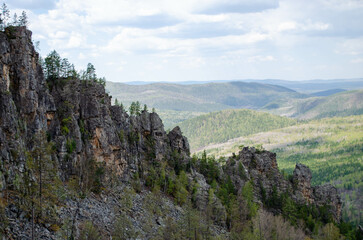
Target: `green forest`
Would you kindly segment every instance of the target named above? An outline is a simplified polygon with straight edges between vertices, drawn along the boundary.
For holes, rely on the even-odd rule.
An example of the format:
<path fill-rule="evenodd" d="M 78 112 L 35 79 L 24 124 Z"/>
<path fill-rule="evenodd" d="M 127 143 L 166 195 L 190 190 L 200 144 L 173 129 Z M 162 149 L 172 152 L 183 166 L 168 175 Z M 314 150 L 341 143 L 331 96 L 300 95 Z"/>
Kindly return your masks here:
<path fill-rule="evenodd" d="M 238 110 L 226 110 L 218 112 L 215 112 L 199 116 L 195 118 L 187 120 L 179 124 L 183 132 L 188 138 L 192 150 L 198 149 L 212 143 L 222 143 L 234 138 L 271 130 L 285 127 L 297 124 L 296 120 L 256 111 L 244 109 L 240 109 Z"/>

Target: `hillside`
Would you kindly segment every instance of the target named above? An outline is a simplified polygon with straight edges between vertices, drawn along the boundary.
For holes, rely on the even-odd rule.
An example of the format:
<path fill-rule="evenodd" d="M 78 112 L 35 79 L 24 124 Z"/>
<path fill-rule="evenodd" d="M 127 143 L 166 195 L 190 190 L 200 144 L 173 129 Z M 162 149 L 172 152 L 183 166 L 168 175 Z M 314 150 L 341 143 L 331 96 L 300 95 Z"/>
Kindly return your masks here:
<path fill-rule="evenodd" d="M 313 176 L 313 184 L 333 183 L 340 189 L 344 196 L 343 215 L 346 219 L 357 223 L 363 219 L 361 214 L 359 217 L 359 210 L 363 203 L 363 161 L 362 157 L 363 141 L 363 115 L 345 117 L 329 118 L 307 122 L 284 128 L 233 139 L 225 143 L 211 145 L 204 148 L 208 154 L 219 156 L 227 156 L 239 151 L 239 146 L 244 145 L 255 145 L 262 144 L 265 149 L 277 153 L 277 159 L 280 169 L 284 169 L 287 173 L 291 173 L 296 163 L 302 163 L 308 165 L 312 170 Z"/>
<path fill-rule="evenodd" d="M 363 88 L 363 78 L 356 78 L 354 79 L 337 79 L 321 80 L 317 79 L 313 80 L 293 81 L 275 79 L 255 80 L 243 80 L 245 81 L 277 85 L 292 89 L 298 92 L 312 94 L 312 93 L 329 91 L 333 89 L 338 89 L 355 90 Z"/>
<path fill-rule="evenodd" d="M 352 91 L 348 91 L 342 92 L 332 95 L 325 97 L 314 97 L 303 99 L 297 99 L 281 105 L 275 104 L 275 107 L 272 109 L 265 108 L 267 111 L 275 114 L 292 117 L 300 119 L 315 119 L 327 117 L 341 116 L 358 115 L 363 113 L 363 90 L 354 90 Z"/>
<path fill-rule="evenodd" d="M 305 239 L 309 237 L 330 238 L 332 230 L 337 238 L 347 234 L 355 240 L 358 233 L 351 225 L 341 222 L 341 199 L 336 188 L 330 185 L 311 186 L 312 175 L 310 169 L 304 165 L 297 164 L 291 178 L 285 178 L 278 168 L 275 154 L 267 151 L 246 147 L 238 154 L 221 162 L 204 154 L 201 158 L 191 157 L 188 140 L 177 126 L 167 133 L 157 113 L 137 109 L 129 114 L 120 106 L 111 104 L 111 98 L 105 91 L 103 78 L 98 78 L 91 62 L 81 74 L 65 68 L 61 63 L 69 63 L 67 59 L 62 59 L 55 50 L 49 54 L 41 66 L 39 56 L 32 45 L 31 32 L 24 27 L 11 26 L 0 32 L 0 51 L 4 57 L 0 61 L 0 115 L 0 239 L 166 239 L 237 239 L 241 236 L 248 236 L 252 239 L 269 239 L 277 233 L 280 239 Z"/>
<path fill-rule="evenodd" d="M 272 101 L 277 102 L 282 102 L 292 98 L 301 98 L 306 96 L 284 87 L 267 84 L 239 82 L 213 83 L 185 85 L 166 83 L 157 83 L 141 85 L 129 85 L 120 83 L 106 82 L 106 88 L 112 96 L 125 105 L 129 105 L 133 101 L 138 101 L 151 107 L 162 110 L 188 111 L 205 112 L 209 112 L 232 108 L 243 108 L 256 109 L 261 108 Z"/>
<path fill-rule="evenodd" d="M 211 143 L 220 143 L 228 141 L 228 140 L 236 137 L 249 135 L 255 133 L 267 131 L 293 125 L 298 122 L 295 120 L 266 113 L 245 109 L 239 109 L 237 110 L 224 110 L 219 112 L 215 112 L 199 116 L 195 118 L 184 121 L 179 124 L 184 133 L 188 138 L 191 145 L 191 149 L 194 151 Z"/>

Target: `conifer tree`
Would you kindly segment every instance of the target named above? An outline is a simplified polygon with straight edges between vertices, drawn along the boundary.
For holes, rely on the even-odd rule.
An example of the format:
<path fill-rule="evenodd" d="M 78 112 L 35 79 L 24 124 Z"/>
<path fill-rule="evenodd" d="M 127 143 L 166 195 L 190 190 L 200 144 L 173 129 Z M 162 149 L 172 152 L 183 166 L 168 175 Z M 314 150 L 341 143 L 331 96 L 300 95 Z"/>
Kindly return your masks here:
<path fill-rule="evenodd" d="M 24 10 L 19 18 L 19 21 L 18 22 L 19 26 L 23 26 L 27 27 L 28 25 L 28 19 L 27 15 L 25 11 Z"/>
<path fill-rule="evenodd" d="M 2 7 L 1 5 L 0 14 L 0 31 L 3 31 L 7 26 L 7 21 L 9 20 L 10 16 L 10 12 L 5 3 L 3 3 Z"/>

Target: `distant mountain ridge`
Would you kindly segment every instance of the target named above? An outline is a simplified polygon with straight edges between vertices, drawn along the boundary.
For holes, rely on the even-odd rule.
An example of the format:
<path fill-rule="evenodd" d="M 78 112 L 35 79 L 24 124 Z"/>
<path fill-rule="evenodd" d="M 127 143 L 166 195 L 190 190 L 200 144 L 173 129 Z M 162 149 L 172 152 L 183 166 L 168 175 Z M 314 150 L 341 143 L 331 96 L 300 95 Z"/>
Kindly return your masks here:
<path fill-rule="evenodd" d="M 321 79 L 307 80 L 299 80 L 295 81 L 291 80 L 271 79 L 243 79 L 221 80 L 199 81 L 192 81 L 170 82 L 166 81 L 160 82 L 148 82 L 142 81 L 124 82 L 124 84 L 133 85 L 146 85 L 158 83 L 165 83 L 181 85 L 194 85 L 212 83 L 217 83 L 240 82 L 252 82 L 256 83 L 277 85 L 289 88 L 299 92 L 310 93 L 340 88 L 341 89 L 351 90 L 363 88 L 363 78 L 352 78 L 348 79 L 329 79 L 325 80 Z"/>
<path fill-rule="evenodd" d="M 324 97 L 312 97 L 304 99 L 298 99 L 294 102 L 283 104 L 273 109 L 267 109 L 269 112 L 280 115 L 302 119 L 316 119 L 328 117 L 356 115 L 363 114 L 363 90 L 355 90 L 351 91 L 346 91 Z"/>
<path fill-rule="evenodd" d="M 163 110 L 209 112 L 232 108 L 238 108 L 259 109 L 272 102 L 285 102 L 290 99 L 303 98 L 309 97 L 307 95 L 301 94 L 286 87 L 269 84 L 241 82 L 211 83 L 189 85 L 185 85 L 166 83 L 155 83 L 144 85 L 129 85 L 120 83 L 106 82 L 106 88 L 114 98 L 127 105 L 136 100 L 151 107 Z"/>

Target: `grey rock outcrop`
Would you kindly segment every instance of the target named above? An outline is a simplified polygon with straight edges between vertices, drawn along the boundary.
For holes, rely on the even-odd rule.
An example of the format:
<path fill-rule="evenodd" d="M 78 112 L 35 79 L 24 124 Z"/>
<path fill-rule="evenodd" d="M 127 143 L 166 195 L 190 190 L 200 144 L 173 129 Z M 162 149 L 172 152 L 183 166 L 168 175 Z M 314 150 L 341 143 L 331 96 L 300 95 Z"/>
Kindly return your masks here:
<path fill-rule="evenodd" d="M 341 218 L 341 210 L 342 202 L 340 197 L 336 188 L 330 185 L 317 186 L 315 187 L 311 186 L 311 180 L 312 176 L 311 171 L 308 167 L 302 164 L 297 164 L 293 174 L 292 181 L 286 180 L 279 171 L 276 160 L 276 154 L 266 151 L 258 151 L 254 148 L 245 147 L 240 151 L 238 156 L 230 157 L 223 169 L 225 175 L 231 178 L 232 182 L 237 190 L 240 192 L 246 181 L 253 181 L 255 200 L 260 203 L 262 198 L 261 191 L 262 187 L 265 190 L 266 198 L 269 198 L 275 188 L 278 194 L 288 193 L 295 202 L 299 204 L 311 204 L 318 207 L 329 206 L 329 210 L 336 222 L 339 222 Z"/>
<path fill-rule="evenodd" d="M 312 176 L 311 170 L 307 167 L 307 166 L 297 163 L 293 173 L 293 182 L 295 189 L 296 187 L 296 192 L 295 197 L 298 202 L 302 203 L 306 202 L 311 203 L 313 203 L 311 182 Z"/>

